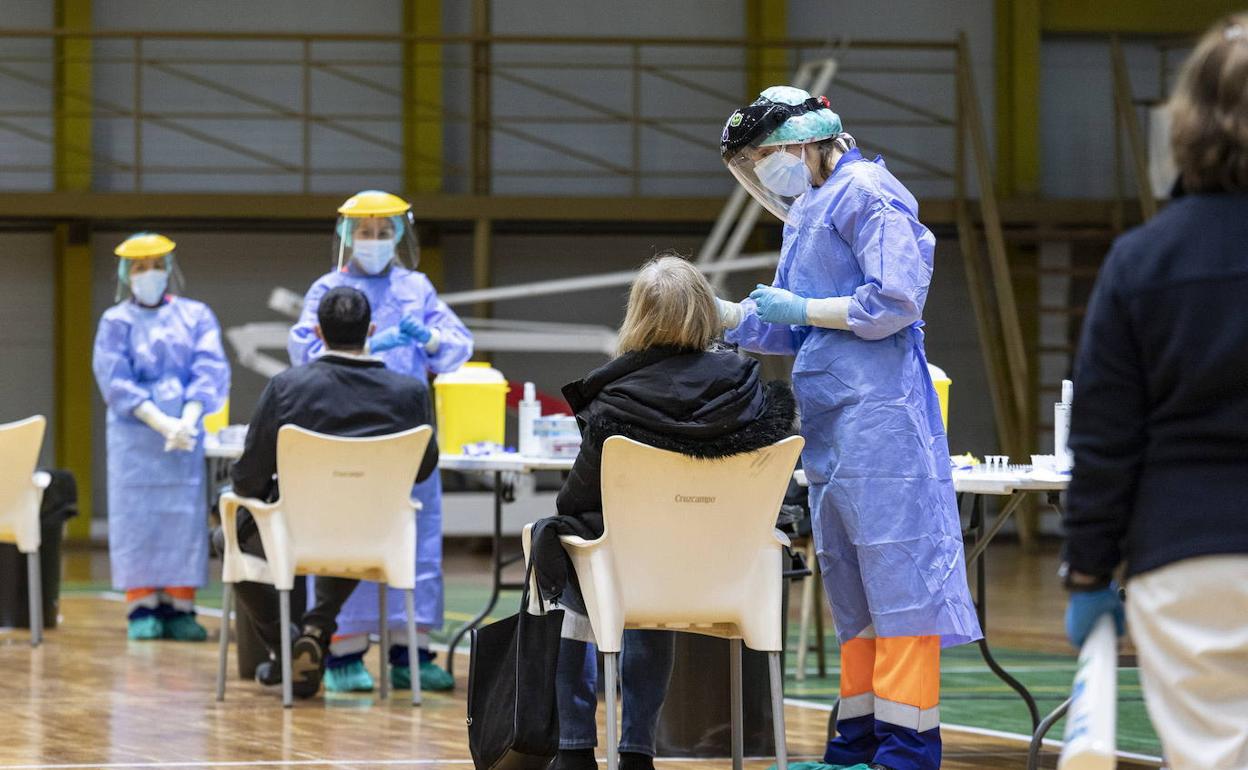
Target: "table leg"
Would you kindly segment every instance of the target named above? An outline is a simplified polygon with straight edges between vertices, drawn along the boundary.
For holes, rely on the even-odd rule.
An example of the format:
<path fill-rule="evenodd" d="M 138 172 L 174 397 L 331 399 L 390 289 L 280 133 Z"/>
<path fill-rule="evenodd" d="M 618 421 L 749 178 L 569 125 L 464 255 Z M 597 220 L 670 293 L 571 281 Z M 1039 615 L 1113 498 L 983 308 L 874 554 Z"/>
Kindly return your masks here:
<path fill-rule="evenodd" d="M 490 597 L 486 605 L 474 618 L 463 625 L 456 633 L 448 646 L 447 661 L 447 671 L 453 678 L 455 663 L 455 651 L 465 636 L 482 622 L 494 609 L 497 604 L 502 586 L 502 571 L 504 564 L 502 553 L 502 521 L 503 489 L 502 472 L 494 472 L 494 503 L 491 554 L 492 584 Z"/>
<path fill-rule="evenodd" d="M 987 641 L 986 625 L 986 559 L 982 557 L 983 551 L 991 540 L 1000 530 L 1004 523 L 1017 507 L 1023 496 L 1021 492 L 1015 494 L 998 515 L 991 528 L 987 527 L 986 517 L 983 510 L 983 495 L 977 495 L 975 499 L 976 512 L 973 516 L 973 521 L 977 522 L 976 530 L 977 534 L 974 545 L 967 559 L 975 559 L 977 589 L 976 594 L 976 610 L 978 619 L 985 636 L 978 643 L 982 657 L 995 675 L 1013 689 L 1021 697 L 1028 708 L 1034 730 L 1039 727 L 1040 719 L 1038 707 L 1033 696 L 1025 686 L 1002 668 L 993 655 Z"/>
<path fill-rule="evenodd" d="M 1027 770 L 1038 770 L 1040 753 L 1043 746 L 1043 741 L 1050 729 L 1061 719 L 1066 715 L 1072 702 L 1073 697 L 1063 702 L 1057 709 L 1044 718 L 1034 733 L 1029 748 Z"/>

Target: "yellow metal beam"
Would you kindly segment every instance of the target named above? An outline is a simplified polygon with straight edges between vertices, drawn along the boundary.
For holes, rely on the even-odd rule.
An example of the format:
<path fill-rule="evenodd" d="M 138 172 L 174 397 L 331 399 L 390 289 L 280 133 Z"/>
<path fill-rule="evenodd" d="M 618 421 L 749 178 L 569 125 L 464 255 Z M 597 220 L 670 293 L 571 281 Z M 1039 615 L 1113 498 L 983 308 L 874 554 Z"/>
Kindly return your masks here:
<path fill-rule="evenodd" d="M 57 465 L 72 471 L 77 480 L 80 515 L 70 522 L 69 535 L 72 539 L 89 539 L 92 510 L 92 404 L 95 397 L 91 373 L 93 319 L 91 315 L 92 264 L 89 228 L 84 224 L 61 223 L 55 229 L 56 267 L 56 411 L 55 434 Z"/>
<path fill-rule="evenodd" d="M 1040 160 L 1039 137 L 1040 45 L 1041 25 L 1040 0 L 996 0 L 996 128 L 998 160 L 997 165 L 998 192 L 1004 196 L 1034 196 L 1039 194 Z"/>
<path fill-rule="evenodd" d="M 92 512 L 92 428 L 91 409 L 94 398 L 91 369 L 92 336 L 91 299 L 91 256 L 89 227 L 84 224 L 60 223 L 55 228 L 56 287 L 56 354 L 55 377 L 56 407 L 55 435 L 57 464 L 74 472 L 77 482 L 81 515 L 70 522 L 69 538 L 84 540 L 89 538 Z M 64 35 L 56 39 L 54 50 L 54 179 L 57 192 L 85 193 L 90 190 L 92 177 L 92 40 Z M 90 32 L 92 24 L 92 0 L 56 0 L 54 15 L 56 26 L 64 30 Z"/>
<path fill-rule="evenodd" d="M 762 47 L 752 46 L 747 50 L 748 100 L 753 100 L 761 91 L 770 86 L 788 84 L 792 78 L 793 68 L 789 61 L 789 51 L 780 47 Z M 782 41 L 787 40 L 787 0 L 746 0 L 746 38 L 751 43 Z"/>
<path fill-rule="evenodd" d="M 1178 5 L 1167 0 L 1039 0 L 1044 32 L 1056 34 L 1105 34 L 1112 33 L 1166 36 L 1198 34 L 1222 16 L 1243 10 L 1244 0 L 1188 0 Z"/>
<path fill-rule="evenodd" d="M 443 46 L 439 43 L 409 41 L 404 44 L 404 97 L 403 108 L 405 156 L 404 187 L 406 193 L 436 193 L 442 190 L 443 128 Z M 442 35 L 442 0 L 404 0 L 404 33 L 413 36 Z"/>
<path fill-rule="evenodd" d="M 90 188 L 92 168 L 92 101 L 90 97 L 92 81 L 92 39 L 68 37 L 57 37 L 54 46 L 54 95 L 55 136 L 54 147 L 55 187 L 64 190 L 84 190 Z M 57 27 L 75 31 L 89 32 L 92 24 L 92 0 L 56 0 L 55 17 Z"/>

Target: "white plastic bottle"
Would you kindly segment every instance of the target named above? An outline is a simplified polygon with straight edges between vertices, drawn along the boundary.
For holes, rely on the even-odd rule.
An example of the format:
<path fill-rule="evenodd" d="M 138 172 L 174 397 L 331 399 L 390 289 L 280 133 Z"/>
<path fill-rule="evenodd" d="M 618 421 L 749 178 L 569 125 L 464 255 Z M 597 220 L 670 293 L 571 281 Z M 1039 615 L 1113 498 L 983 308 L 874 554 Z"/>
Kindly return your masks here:
<path fill-rule="evenodd" d="M 1060 472 L 1070 471 L 1073 466 L 1073 458 L 1068 446 L 1068 442 L 1071 420 L 1071 409 L 1073 398 L 1073 381 L 1063 379 L 1062 384 L 1061 401 L 1054 404 L 1054 450 L 1056 469 Z"/>
<path fill-rule="evenodd" d="M 523 399 L 519 403 L 519 432 L 518 451 L 523 456 L 532 457 L 540 454 L 535 428 L 535 422 L 541 415 L 541 405 L 536 397 L 535 384 L 527 381 L 524 385 Z"/>

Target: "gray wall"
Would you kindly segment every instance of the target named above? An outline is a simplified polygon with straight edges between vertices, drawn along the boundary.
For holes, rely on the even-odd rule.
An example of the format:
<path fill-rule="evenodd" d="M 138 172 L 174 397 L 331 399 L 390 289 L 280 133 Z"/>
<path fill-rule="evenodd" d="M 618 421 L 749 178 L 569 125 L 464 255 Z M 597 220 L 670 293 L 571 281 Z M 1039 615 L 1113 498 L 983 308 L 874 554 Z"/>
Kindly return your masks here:
<path fill-rule="evenodd" d="M 0 232 L 0 372 L 0 424 L 40 414 L 49 419 L 40 463 L 51 463 L 55 456 L 55 398 L 54 263 L 51 258 L 53 241 L 49 233 Z"/>

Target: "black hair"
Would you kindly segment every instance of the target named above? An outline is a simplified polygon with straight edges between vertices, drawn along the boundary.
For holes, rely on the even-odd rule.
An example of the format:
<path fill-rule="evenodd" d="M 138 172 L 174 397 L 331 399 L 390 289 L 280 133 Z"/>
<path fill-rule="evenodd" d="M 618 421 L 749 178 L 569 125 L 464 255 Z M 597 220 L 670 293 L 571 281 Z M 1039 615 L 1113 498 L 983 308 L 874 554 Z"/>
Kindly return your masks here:
<path fill-rule="evenodd" d="M 371 322 L 371 308 L 367 297 L 361 292 L 349 286 L 339 286 L 329 291 L 321 299 L 318 307 L 317 318 L 326 347 L 333 349 L 359 349 L 364 347 Z"/>

